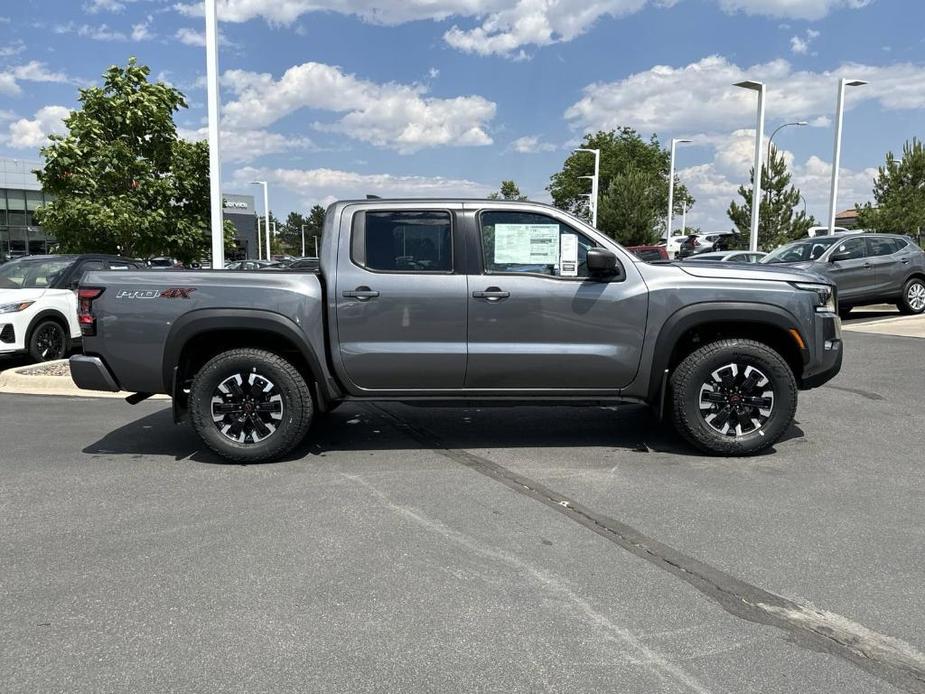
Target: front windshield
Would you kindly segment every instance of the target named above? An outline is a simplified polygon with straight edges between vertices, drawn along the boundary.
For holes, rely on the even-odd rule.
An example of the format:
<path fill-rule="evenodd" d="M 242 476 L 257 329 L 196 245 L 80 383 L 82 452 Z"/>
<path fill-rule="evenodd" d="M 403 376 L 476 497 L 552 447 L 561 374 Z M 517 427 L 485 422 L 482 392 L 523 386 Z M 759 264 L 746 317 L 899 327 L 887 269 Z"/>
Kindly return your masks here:
<path fill-rule="evenodd" d="M 784 263 L 814 261 L 821 257 L 827 249 L 840 239 L 834 237 L 822 237 L 794 242 L 776 249 L 760 260 L 761 263 Z"/>
<path fill-rule="evenodd" d="M 72 264 L 73 259 L 63 258 L 40 260 L 33 260 L 26 258 L 12 261 L 0 266 L 0 289 L 43 288 L 50 286 L 67 267 Z"/>

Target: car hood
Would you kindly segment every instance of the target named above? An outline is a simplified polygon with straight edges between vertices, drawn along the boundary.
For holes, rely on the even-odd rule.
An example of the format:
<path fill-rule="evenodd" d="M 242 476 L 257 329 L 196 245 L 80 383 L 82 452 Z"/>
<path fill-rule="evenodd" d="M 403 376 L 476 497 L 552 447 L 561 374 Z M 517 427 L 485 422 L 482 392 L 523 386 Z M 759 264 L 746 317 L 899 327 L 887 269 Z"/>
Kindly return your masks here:
<path fill-rule="evenodd" d="M 0 289 L 0 304 L 7 304 L 28 301 L 35 301 L 42 297 L 47 290 L 43 288 L 28 288 L 26 289 Z"/>
<path fill-rule="evenodd" d="M 724 262 L 711 262 L 703 261 L 695 263 L 675 263 L 675 265 L 691 276 L 703 278 L 732 279 L 746 279 L 794 282 L 813 282 L 831 284 L 831 280 L 812 270 L 813 263 L 767 264 L 744 264 Z"/>

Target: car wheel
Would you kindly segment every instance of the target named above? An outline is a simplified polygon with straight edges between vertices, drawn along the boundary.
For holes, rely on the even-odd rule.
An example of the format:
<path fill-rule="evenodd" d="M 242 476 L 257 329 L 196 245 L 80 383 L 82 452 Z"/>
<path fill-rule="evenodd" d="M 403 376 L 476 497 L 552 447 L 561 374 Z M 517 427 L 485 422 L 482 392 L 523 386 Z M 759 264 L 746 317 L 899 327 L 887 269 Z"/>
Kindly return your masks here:
<path fill-rule="evenodd" d="M 688 356 L 681 362 L 671 377 L 672 419 L 680 434 L 696 447 L 708 453 L 733 456 L 754 454 L 776 443 L 792 423 L 797 403 L 797 384 L 790 367 L 778 353 L 764 344 L 746 339 L 726 339 L 704 345 Z"/>
<path fill-rule="evenodd" d="M 64 328 L 56 320 L 47 320 L 40 323 L 33 329 L 29 343 L 29 354 L 36 362 L 43 362 L 62 359 L 67 354 L 69 347 L 69 338 Z"/>
<path fill-rule="evenodd" d="M 299 371 L 290 363 L 278 355 L 264 350 L 243 348 L 228 351 L 213 358 L 194 377 L 189 396 L 191 421 L 194 429 L 207 446 L 224 458 L 238 462 L 266 462 L 282 456 L 301 442 L 311 423 L 314 409 L 308 385 Z"/>
<path fill-rule="evenodd" d="M 908 315 L 920 314 L 925 312 L 925 281 L 919 278 L 912 278 L 906 282 L 904 286 L 902 296 L 897 305 L 901 313 Z"/>

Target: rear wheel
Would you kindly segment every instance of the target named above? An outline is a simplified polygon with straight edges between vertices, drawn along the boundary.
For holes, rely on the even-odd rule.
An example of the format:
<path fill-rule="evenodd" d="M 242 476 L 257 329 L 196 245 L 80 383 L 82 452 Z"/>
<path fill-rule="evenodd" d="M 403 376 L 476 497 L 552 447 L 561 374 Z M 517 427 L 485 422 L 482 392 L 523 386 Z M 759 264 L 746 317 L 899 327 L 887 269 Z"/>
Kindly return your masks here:
<path fill-rule="evenodd" d="M 304 438 L 313 417 L 313 406 L 309 390 L 304 378 L 293 365 L 278 355 L 264 350 L 244 348 L 227 351 L 213 358 L 194 377 L 190 392 L 190 418 L 194 429 L 208 447 L 223 457 L 236 462 L 264 462 L 280 457 L 292 449 Z"/>
<path fill-rule="evenodd" d="M 919 278 L 912 278 L 905 283 L 900 301 L 896 303 L 901 313 L 908 315 L 920 314 L 925 312 L 925 281 Z"/>
<path fill-rule="evenodd" d="M 43 362 L 61 359 L 66 355 L 69 348 L 69 337 L 61 324 L 53 320 L 46 320 L 38 324 L 32 332 L 29 343 L 29 354 L 35 361 Z"/>
<path fill-rule="evenodd" d="M 681 435 L 696 447 L 709 453 L 734 456 L 754 454 L 776 443 L 793 421 L 797 400 L 796 380 L 789 366 L 777 352 L 762 343 L 744 339 L 727 339 L 704 345 L 683 360 L 671 377 L 672 411 L 673 422 Z"/>

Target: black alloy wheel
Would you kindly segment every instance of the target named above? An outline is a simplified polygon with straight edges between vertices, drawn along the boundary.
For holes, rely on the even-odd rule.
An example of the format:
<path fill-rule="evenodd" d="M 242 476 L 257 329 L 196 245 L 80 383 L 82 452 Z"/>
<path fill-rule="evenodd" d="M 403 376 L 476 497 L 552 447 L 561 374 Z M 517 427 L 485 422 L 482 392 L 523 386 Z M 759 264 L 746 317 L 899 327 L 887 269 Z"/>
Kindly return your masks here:
<path fill-rule="evenodd" d="M 32 334 L 29 351 L 35 361 L 44 362 L 61 359 L 66 355 L 68 347 L 68 340 L 64 330 L 60 324 L 54 321 L 45 321 L 36 327 Z"/>
<path fill-rule="evenodd" d="M 257 443 L 266 439 L 276 432 L 284 412 L 282 397 L 276 385 L 268 377 L 253 371 L 249 373 L 239 372 L 224 379 L 213 391 L 211 402 L 212 420 L 222 435 L 237 443 Z"/>
<path fill-rule="evenodd" d="M 715 431 L 724 436 L 743 436 L 759 430 L 771 417 L 774 405 L 774 393 L 767 376 L 754 366 L 742 363 L 729 363 L 713 371 L 700 388 L 700 412 L 706 423 Z"/>

